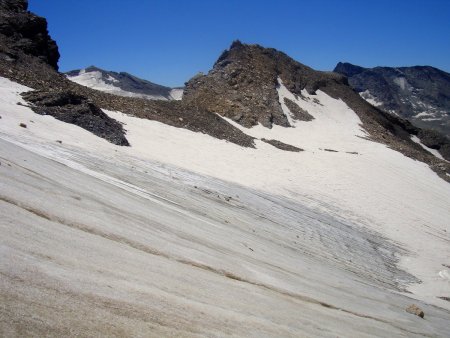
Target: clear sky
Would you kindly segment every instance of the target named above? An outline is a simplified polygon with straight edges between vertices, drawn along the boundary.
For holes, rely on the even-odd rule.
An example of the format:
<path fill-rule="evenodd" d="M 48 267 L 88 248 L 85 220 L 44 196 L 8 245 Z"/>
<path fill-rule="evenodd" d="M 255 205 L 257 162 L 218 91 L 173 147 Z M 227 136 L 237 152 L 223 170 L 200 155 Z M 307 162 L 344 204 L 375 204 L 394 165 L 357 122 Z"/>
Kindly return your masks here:
<path fill-rule="evenodd" d="M 29 10 L 49 19 L 49 32 L 59 45 L 61 55 L 60 70 L 65 71 L 94 65 L 108 70 L 125 71 L 157 83 L 172 86 L 181 85 L 199 71 L 207 72 L 224 49 L 228 48 L 233 40 L 238 39 L 246 43 L 256 43 L 281 50 L 300 62 L 319 70 L 332 70 L 337 62 L 344 61 L 368 67 L 380 65 L 393 66 L 430 65 L 450 72 L 450 0 L 255 0 L 36 0 L 29 0 Z"/>

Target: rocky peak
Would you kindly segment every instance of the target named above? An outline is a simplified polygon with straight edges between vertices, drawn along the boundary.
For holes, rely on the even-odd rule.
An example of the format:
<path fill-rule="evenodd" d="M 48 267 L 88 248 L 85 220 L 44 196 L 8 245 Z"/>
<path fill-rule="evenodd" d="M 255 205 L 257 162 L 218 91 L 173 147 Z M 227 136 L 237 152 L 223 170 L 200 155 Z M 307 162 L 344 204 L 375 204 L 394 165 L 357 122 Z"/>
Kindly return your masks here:
<path fill-rule="evenodd" d="M 344 62 L 345 63 L 339 62 L 336 66 L 334 70 L 334 72 L 336 72 L 344 75 L 348 77 L 350 77 L 358 74 L 366 70 L 366 68 L 354 65 L 350 63 Z"/>
<path fill-rule="evenodd" d="M 24 0 L 0 0 L 0 51 L 14 59 L 18 57 L 17 53 L 22 52 L 29 55 L 35 56 L 47 63 L 55 69 L 58 69 L 59 52 L 56 43 L 49 35 L 47 28 L 47 20 L 27 11 L 28 7 L 28 1 Z"/>
<path fill-rule="evenodd" d="M 218 59 L 213 68 L 207 75 L 197 76 L 190 80 L 186 85 L 183 100 L 196 109 L 203 109 L 230 118 L 246 127 L 250 127 L 259 123 L 270 128 L 274 124 L 288 127 L 289 123 L 282 110 L 279 100 L 277 89 L 280 80 L 294 94 L 301 95 L 301 90 L 306 89 L 309 93 L 313 93 L 320 87 L 330 82 L 346 83 L 345 77 L 336 73 L 316 71 L 294 60 L 283 53 L 272 48 L 265 48 L 261 46 L 244 44 L 239 41 L 234 41 L 228 50 L 224 51 Z"/>

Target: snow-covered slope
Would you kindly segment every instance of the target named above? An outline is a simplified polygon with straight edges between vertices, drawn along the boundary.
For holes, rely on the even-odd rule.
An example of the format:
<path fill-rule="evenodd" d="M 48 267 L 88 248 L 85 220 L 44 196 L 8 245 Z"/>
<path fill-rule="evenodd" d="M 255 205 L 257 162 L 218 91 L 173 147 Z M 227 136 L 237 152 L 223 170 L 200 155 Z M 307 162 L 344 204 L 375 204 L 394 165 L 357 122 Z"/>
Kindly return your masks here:
<path fill-rule="evenodd" d="M 114 112 L 106 113 L 124 124 L 131 147 L 117 147 L 78 127 L 32 113 L 18 94 L 28 89 L 0 78 L 0 250 L 2 254 L 0 262 L 0 331 L 2 335 L 73 335 L 74 327 L 78 335 L 225 336 L 390 336 L 447 336 L 450 303 L 439 298 L 450 296 L 449 266 L 450 262 L 450 186 L 425 165 L 366 138 L 358 117 L 341 101 L 332 98 L 319 90 L 315 96 L 294 97 L 281 83 L 278 93 L 281 99 L 288 97 L 315 118 L 309 122 L 293 121 L 293 128 L 236 127 L 258 138 L 274 139 L 305 149 L 298 153 L 282 151 L 258 140 L 256 149 L 242 147 L 201 134 Z M 404 311 L 413 302 L 425 311 L 425 320 Z"/>
<path fill-rule="evenodd" d="M 68 79 L 81 85 L 97 90 L 121 96 L 145 98 L 152 100 L 181 100 L 183 92 L 183 88 L 171 88 L 155 84 L 151 82 L 144 80 L 123 72 L 119 73 L 110 71 L 106 71 L 96 67 L 92 66 L 85 69 L 71 71 L 66 73 Z"/>

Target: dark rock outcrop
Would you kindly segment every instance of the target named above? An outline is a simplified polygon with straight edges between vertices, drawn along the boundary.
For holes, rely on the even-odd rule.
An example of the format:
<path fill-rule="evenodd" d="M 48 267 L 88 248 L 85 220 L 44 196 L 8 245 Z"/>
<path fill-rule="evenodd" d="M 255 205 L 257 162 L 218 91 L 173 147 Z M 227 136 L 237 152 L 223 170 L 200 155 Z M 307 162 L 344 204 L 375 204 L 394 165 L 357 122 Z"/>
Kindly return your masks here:
<path fill-rule="evenodd" d="M 347 76 L 350 86 L 367 99 L 375 104 L 381 109 L 410 120 L 416 127 L 438 130 L 449 138 L 450 134 L 450 74 L 436 68 L 427 66 L 401 67 L 396 68 L 388 67 L 365 68 L 346 63 L 338 63 L 334 71 Z"/>
<path fill-rule="evenodd" d="M 303 149 L 287 144 L 277 140 L 273 140 L 273 139 L 270 140 L 263 138 L 260 140 L 271 145 L 279 149 L 286 151 L 295 152 L 299 152 L 303 151 Z"/>
<path fill-rule="evenodd" d="M 18 56 L 14 52 L 21 51 L 29 55 L 35 56 L 47 63 L 54 68 L 58 69 L 59 52 L 55 41 L 51 39 L 48 32 L 46 19 L 38 16 L 27 11 L 28 5 L 28 1 L 24 0 L 0 0 L 0 35 L 2 35 L 0 39 L 0 44 L 8 44 L 9 53 L 2 55 L 13 59 Z"/>
<path fill-rule="evenodd" d="M 36 113 L 43 115 L 50 115 L 61 121 L 79 126 L 91 132 L 96 135 L 105 139 L 114 144 L 122 146 L 130 146 L 125 136 L 125 132 L 121 124 L 104 113 L 101 109 L 84 97 L 68 91 L 30 91 L 22 94 L 23 98 L 33 104 L 31 107 Z"/>
<path fill-rule="evenodd" d="M 284 100 L 285 105 L 296 120 L 305 121 L 311 121 L 315 118 L 314 117 L 308 113 L 308 112 L 297 105 L 296 103 L 289 99 L 285 97 Z"/>

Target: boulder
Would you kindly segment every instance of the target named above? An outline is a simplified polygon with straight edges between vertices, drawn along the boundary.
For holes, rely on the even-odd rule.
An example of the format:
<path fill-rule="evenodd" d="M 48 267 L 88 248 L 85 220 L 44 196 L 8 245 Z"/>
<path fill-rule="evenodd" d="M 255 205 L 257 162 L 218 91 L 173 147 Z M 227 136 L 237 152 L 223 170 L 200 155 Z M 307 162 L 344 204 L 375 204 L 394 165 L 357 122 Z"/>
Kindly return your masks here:
<path fill-rule="evenodd" d="M 419 307 L 414 304 L 412 304 L 406 308 L 406 312 L 416 315 L 422 318 L 424 318 L 424 312 Z"/>

